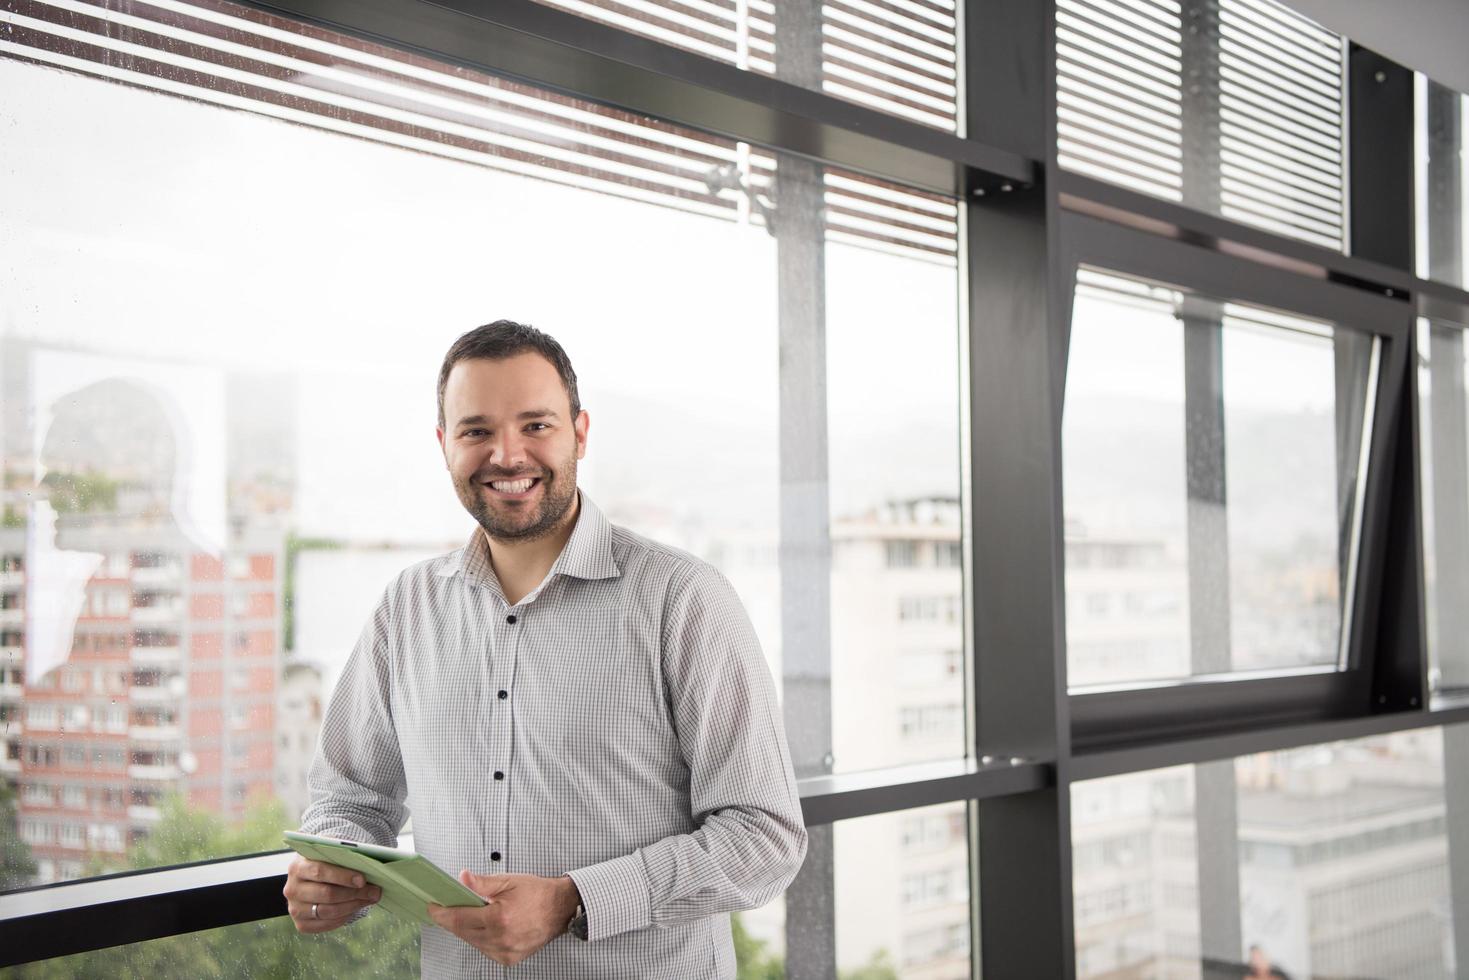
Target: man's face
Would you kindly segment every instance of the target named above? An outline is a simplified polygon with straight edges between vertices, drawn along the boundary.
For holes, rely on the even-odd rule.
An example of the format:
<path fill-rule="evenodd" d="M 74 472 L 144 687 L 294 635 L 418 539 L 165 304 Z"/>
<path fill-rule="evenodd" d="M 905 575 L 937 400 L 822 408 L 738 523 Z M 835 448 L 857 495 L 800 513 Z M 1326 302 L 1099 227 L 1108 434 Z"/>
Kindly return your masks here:
<path fill-rule="evenodd" d="M 526 353 L 499 360 L 471 359 L 458 362 L 449 374 L 444 395 L 444 428 L 436 430 L 451 477 L 462 504 L 491 538 L 507 541 L 536 539 L 556 529 L 575 501 L 577 461 L 585 456 L 589 420 L 586 411 L 571 419 L 569 397 L 553 364 L 537 353 Z"/>

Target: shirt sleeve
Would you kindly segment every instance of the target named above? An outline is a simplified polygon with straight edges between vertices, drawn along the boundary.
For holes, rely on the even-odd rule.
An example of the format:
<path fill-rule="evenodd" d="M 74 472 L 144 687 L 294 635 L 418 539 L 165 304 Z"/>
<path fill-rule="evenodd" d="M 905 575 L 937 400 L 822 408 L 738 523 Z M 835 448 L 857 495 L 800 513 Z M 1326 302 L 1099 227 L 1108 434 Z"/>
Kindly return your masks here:
<path fill-rule="evenodd" d="M 662 633 L 663 674 L 681 752 L 690 772 L 690 806 L 698 831 L 666 837 L 627 855 L 569 872 L 581 895 L 592 941 L 653 925 L 666 926 L 714 914 L 753 908 L 771 901 L 791 883 L 805 858 L 807 837 L 774 685 L 751 623 L 732 586 L 716 569 L 703 565 L 669 590 Z"/>
<path fill-rule="evenodd" d="M 398 832 L 407 819 L 405 775 L 391 711 L 390 684 L 392 678 L 389 639 L 390 606 L 386 592 L 350 655 L 331 698 L 320 731 L 317 750 L 308 774 L 310 801 L 300 820 L 303 832 L 389 846 L 395 846 Z"/>

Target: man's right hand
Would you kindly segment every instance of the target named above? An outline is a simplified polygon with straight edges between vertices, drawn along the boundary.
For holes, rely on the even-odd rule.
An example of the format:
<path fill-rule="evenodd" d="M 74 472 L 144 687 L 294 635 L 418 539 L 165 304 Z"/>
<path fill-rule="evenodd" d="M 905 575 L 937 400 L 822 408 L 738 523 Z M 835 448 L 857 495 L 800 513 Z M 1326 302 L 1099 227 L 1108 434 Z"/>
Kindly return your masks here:
<path fill-rule="evenodd" d="M 289 913 L 299 932 L 310 934 L 326 932 L 341 927 L 353 913 L 378 901 L 382 895 L 379 887 L 367 883 L 361 874 L 350 869 L 298 856 L 291 864 L 283 892 L 287 900 Z"/>

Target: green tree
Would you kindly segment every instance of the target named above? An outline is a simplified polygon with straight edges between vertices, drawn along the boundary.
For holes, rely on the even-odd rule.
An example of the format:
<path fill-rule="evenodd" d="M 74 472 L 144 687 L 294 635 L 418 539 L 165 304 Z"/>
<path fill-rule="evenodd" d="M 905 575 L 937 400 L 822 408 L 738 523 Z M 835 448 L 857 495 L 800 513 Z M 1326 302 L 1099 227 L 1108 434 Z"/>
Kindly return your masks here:
<path fill-rule="evenodd" d="M 285 915 L 282 901 L 282 917 L 55 959 L 0 971 L 5 980 L 60 980 L 79 977 L 106 977 L 121 980 L 159 980 L 166 977 L 211 978 L 251 977 L 314 980 L 335 980 L 342 977 L 395 978 L 419 975 L 419 927 L 385 912 L 373 909 L 357 923 L 321 936 L 300 936 Z M 252 807 L 244 820 L 231 826 L 212 814 L 190 811 L 181 798 L 171 797 L 160 804 L 161 817 L 153 833 L 130 851 L 127 864 L 134 868 L 150 868 L 225 856 L 279 849 L 281 828 L 286 826 L 280 804 L 272 800 Z"/>
<path fill-rule="evenodd" d="M 887 950 L 879 948 L 867 963 L 855 969 L 841 972 L 840 976 L 841 980 L 898 980 L 898 973 Z"/>
<path fill-rule="evenodd" d="M 28 886 L 36 875 L 36 867 L 27 844 L 19 838 L 14 788 L 8 781 L 0 777 L 0 891 Z"/>
<path fill-rule="evenodd" d="M 744 926 L 740 915 L 736 913 L 730 918 L 737 965 L 737 980 L 784 980 L 785 972 L 782 956 L 767 952 L 767 943 L 751 936 Z"/>

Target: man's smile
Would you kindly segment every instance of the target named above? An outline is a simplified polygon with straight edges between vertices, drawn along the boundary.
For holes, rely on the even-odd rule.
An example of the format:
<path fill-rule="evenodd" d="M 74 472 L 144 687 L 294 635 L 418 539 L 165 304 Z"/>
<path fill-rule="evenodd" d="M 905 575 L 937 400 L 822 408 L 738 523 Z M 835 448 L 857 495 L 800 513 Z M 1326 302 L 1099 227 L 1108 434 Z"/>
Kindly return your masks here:
<path fill-rule="evenodd" d="M 542 481 L 540 477 L 522 477 L 515 479 L 493 479 L 480 481 L 481 485 L 491 490 L 494 496 L 506 499 L 523 499 L 529 496 Z"/>

